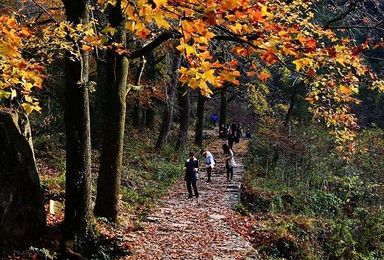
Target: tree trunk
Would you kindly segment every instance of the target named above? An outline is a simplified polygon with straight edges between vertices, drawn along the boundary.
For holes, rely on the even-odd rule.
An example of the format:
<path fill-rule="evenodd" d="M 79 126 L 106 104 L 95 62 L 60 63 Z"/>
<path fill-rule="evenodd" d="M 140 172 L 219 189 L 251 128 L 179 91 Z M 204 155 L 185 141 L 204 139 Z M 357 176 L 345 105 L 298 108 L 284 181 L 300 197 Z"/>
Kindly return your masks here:
<path fill-rule="evenodd" d="M 106 98 L 106 105 L 104 109 L 104 134 L 97 187 L 97 194 L 95 208 L 94 212 L 96 216 L 104 217 L 112 221 L 117 222 L 119 204 L 120 182 L 121 176 L 123 169 L 122 165 L 124 133 L 125 128 L 127 84 L 128 68 L 128 62 L 127 58 L 119 54 L 114 50 L 107 51 L 107 89 L 105 94 Z M 108 18 L 110 23 L 117 31 L 114 37 L 114 41 L 125 45 L 126 41 L 126 34 L 124 30 L 124 21 L 120 5 L 120 1 L 117 1 L 116 6 L 108 6 Z"/>
<path fill-rule="evenodd" d="M 173 115 L 173 111 L 174 107 L 173 106 L 175 98 L 175 94 L 178 82 L 179 74 L 178 70 L 179 70 L 181 62 L 181 56 L 179 55 L 175 55 L 172 66 L 172 75 L 173 75 L 171 84 L 167 87 L 166 92 L 167 97 L 166 106 L 164 110 L 163 115 L 162 123 L 159 135 L 157 142 L 155 146 L 156 149 L 162 149 L 167 142 L 167 140 L 171 125 Z"/>
<path fill-rule="evenodd" d="M 135 104 L 133 108 L 132 119 L 132 126 L 135 128 L 139 128 L 140 122 L 140 111 L 141 113 L 140 105 L 138 103 L 139 103 L 138 100 L 136 105 Z"/>
<path fill-rule="evenodd" d="M 203 130 L 204 114 L 205 97 L 199 92 L 198 96 L 197 113 L 197 120 L 195 134 L 195 144 L 201 147 L 202 145 Z"/>
<path fill-rule="evenodd" d="M 176 150 L 178 150 L 181 154 L 185 151 L 187 143 L 188 132 L 189 128 L 190 112 L 190 96 L 187 87 L 182 87 L 184 88 L 180 88 L 179 94 L 180 114 L 180 126 L 179 137 L 176 146 Z"/>
<path fill-rule="evenodd" d="M 66 183 L 65 206 L 65 216 L 63 234 L 64 250 L 71 250 L 67 245 L 80 246 L 87 239 L 92 236 L 93 232 L 91 222 L 92 218 L 91 201 L 91 149 L 90 126 L 89 101 L 89 92 L 86 85 L 88 82 L 88 52 L 82 52 L 80 59 L 71 60 L 72 55 L 67 51 L 65 62 L 65 116 L 66 138 Z M 75 24 L 86 23 L 89 21 L 89 0 L 81 0 L 77 1 L 63 0 L 68 21 Z"/>
<path fill-rule="evenodd" d="M 226 126 L 227 106 L 227 97 L 226 88 L 224 87 L 221 91 L 221 102 L 220 109 L 219 126 L 221 127 L 222 125 Z"/>
<path fill-rule="evenodd" d="M 153 51 L 146 55 L 146 61 L 147 59 L 146 66 L 146 71 L 145 75 L 148 80 L 152 80 L 155 81 L 157 73 L 156 66 L 156 59 Z M 155 113 L 153 106 L 154 107 L 155 106 L 154 102 L 153 102 L 152 107 L 146 109 L 146 117 L 145 124 L 148 129 L 152 130 L 154 129 Z M 152 101 L 155 101 L 153 99 L 152 97 Z"/>
<path fill-rule="evenodd" d="M 102 121 L 103 115 L 102 113 L 105 101 L 104 96 L 106 81 L 106 74 L 107 76 L 106 66 L 105 62 L 101 61 L 97 61 L 97 80 L 96 91 L 94 94 L 94 99 L 93 106 L 91 106 L 91 123 L 92 143 L 92 147 L 98 149 L 101 147 L 103 138 L 102 139 L 103 131 L 103 125 Z M 105 51 L 99 51 L 102 58 L 105 58 Z"/>
<path fill-rule="evenodd" d="M 147 110 L 146 109 L 142 109 L 141 114 L 140 129 L 144 130 L 143 129 L 145 128 L 146 120 L 146 114 Z"/>
<path fill-rule="evenodd" d="M 154 109 L 147 109 L 146 112 L 146 127 L 151 130 L 155 129 L 154 128 L 155 114 L 155 113 Z"/>
<path fill-rule="evenodd" d="M 21 120 L 16 113 L 10 112 L 0 111 L 0 209 L 0 243 L 6 241 L 7 239 L 28 240 L 39 237 L 43 233 L 46 223 L 45 213 L 43 201 L 43 194 L 34 158 L 33 149 L 28 139 L 31 139 L 29 124 L 28 120 Z"/>
<path fill-rule="evenodd" d="M 286 115 L 284 123 L 284 127 L 285 127 L 287 132 L 290 133 L 292 129 L 291 128 L 291 119 L 293 114 L 293 110 L 296 103 L 297 93 L 297 87 L 295 87 L 291 98 L 290 101 L 289 108 Z"/>

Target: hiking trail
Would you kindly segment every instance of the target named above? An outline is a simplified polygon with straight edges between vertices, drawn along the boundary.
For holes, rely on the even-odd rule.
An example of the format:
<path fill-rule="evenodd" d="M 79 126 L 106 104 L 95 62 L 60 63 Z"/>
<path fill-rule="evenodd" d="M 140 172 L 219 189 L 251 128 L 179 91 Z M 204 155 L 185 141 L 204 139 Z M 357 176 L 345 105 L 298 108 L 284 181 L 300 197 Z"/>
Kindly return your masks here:
<path fill-rule="evenodd" d="M 212 172 L 212 181 L 208 183 L 205 168 L 205 161 L 199 155 L 200 179 L 196 182 L 200 194 L 199 201 L 187 198 L 187 191 L 185 182 L 182 178 L 172 186 L 167 196 L 163 197 L 160 203 L 146 219 L 144 223 L 144 230 L 133 232 L 127 235 L 131 238 L 134 254 L 124 259 L 258 259 L 257 252 L 248 241 L 235 230 L 239 216 L 233 209 L 238 201 L 241 179 L 244 172 L 243 160 L 247 152 L 247 141 L 243 137 L 239 143 L 235 143 L 233 147 L 236 162 L 238 166 L 234 168 L 234 176 L 233 181 L 227 182 L 222 146 L 226 141 L 221 140 L 217 135 L 217 130 L 204 131 L 209 135 L 209 145 L 205 146 L 213 155 L 216 161 L 216 165 Z M 200 151 L 195 151 L 196 155 Z"/>

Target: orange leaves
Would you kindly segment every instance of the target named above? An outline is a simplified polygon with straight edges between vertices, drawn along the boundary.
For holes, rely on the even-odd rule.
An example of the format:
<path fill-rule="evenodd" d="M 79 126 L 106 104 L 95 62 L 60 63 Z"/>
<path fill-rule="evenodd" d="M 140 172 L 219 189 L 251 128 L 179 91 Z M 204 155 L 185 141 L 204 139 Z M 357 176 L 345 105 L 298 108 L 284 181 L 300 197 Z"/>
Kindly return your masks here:
<path fill-rule="evenodd" d="M 45 68 L 42 65 L 34 61 L 29 61 L 23 58 L 21 54 L 25 46 L 26 40 L 31 36 L 32 32 L 27 27 L 19 26 L 17 22 L 13 17 L 5 16 L 0 16 L 0 95 L 0 99 L 13 99 L 18 98 L 24 111 L 29 114 L 33 111 L 40 111 L 41 109 L 35 99 L 31 97 L 31 92 L 33 88 L 42 88 L 43 77 L 41 74 Z"/>
<path fill-rule="evenodd" d="M 206 17 L 205 18 L 205 22 L 210 25 L 212 26 L 216 25 L 216 12 L 217 11 L 213 10 L 207 8 L 204 12 L 204 13 Z"/>
<path fill-rule="evenodd" d="M 264 20 L 262 16 L 263 16 L 263 15 L 261 11 L 252 11 L 249 16 L 250 16 L 250 19 L 252 23 L 257 22 L 257 23 L 265 21 Z"/>
<path fill-rule="evenodd" d="M 148 29 L 144 28 L 139 30 L 136 33 L 136 35 L 140 37 L 143 41 L 144 40 L 148 37 L 147 36 L 151 34 L 151 33 Z"/>
<path fill-rule="evenodd" d="M 262 82 L 266 82 L 266 80 L 270 78 L 270 73 L 268 71 L 264 70 L 263 71 L 259 73 L 258 77 Z"/>
<path fill-rule="evenodd" d="M 230 52 L 236 54 L 240 56 L 244 56 L 248 55 L 252 53 L 252 50 L 248 49 L 250 48 L 245 48 L 241 46 L 238 46 L 234 47 L 234 48 L 230 50 Z"/>
<path fill-rule="evenodd" d="M 93 48 L 90 46 L 86 45 L 82 45 L 81 50 L 86 51 L 91 51 Z"/>
<path fill-rule="evenodd" d="M 279 61 L 279 60 L 275 54 L 273 50 L 269 49 L 266 51 L 262 51 L 262 57 L 261 57 L 263 61 L 264 61 L 269 65 L 276 63 L 280 62 Z"/>

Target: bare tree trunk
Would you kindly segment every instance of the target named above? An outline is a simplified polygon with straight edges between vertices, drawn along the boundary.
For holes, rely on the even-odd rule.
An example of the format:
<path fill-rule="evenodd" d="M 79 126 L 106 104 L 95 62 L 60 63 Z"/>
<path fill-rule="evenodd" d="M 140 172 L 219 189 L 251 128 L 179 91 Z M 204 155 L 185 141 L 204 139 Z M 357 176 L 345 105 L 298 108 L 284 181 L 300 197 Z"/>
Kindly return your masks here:
<path fill-rule="evenodd" d="M 178 70 L 179 70 L 181 62 L 181 56 L 179 55 L 175 55 L 172 66 L 172 75 L 173 75 L 171 84 L 168 86 L 166 90 L 167 98 L 166 106 L 163 113 L 163 118 L 161 127 L 159 135 L 157 142 L 155 146 L 156 149 L 162 149 L 167 142 L 167 140 L 171 125 L 173 115 L 173 111 L 174 107 L 173 106 L 175 98 L 175 94 L 178 82 L 179 74 Z"/>
<path fill-rule="evenodd" d="M 179 94 L 180 114 L 180 128 L 178 141 L 176 145 L 176 149 L 182 153 L 185 151 L 187 143 L 188 132 L 189 128 L 190 114 L 190 96 L 187 87 L 182 87 L 184 88 L 180 88 Z"/>
<path fill-rule="evenodd" d="M 199 92 L 198 96 L 197 113 L 197 120 L 195 134 L 195 144 L 201 147 L 202 145 L 203 130 L 204 114 L 205 97 Z"/>
<path fill-rule="evenodd" d="M 123 145 L 125 125 L 127 84 L 128 68 L 129 66 L 127 58 L 119 54 L 112 49 L 107 52 L 107 89 L 105 94 L 106 98 L 106 105 L 104 108 L 104 130 L 102 150 L 97 188 L 97 194 L 94 212 L 96 216 L 104 217 L 112 221 L 117 222 L 119 206 L 120 182 L 122 171 Z M 126 34 L 124 30 L 124 20 L 119 0 L 115 6 L 110 5 L 108 8 L 108 19 L 111 25 L 117 29 L 114 37 L 114 41 L 125 45 L 126 41 Z"/>
<path fill-rule="evenodd" d="M 87 87 L 88 79 L 88 52 L 81 52 L 80 59 L 71 60 L 72 55 L 67 51 L 65 62 L 65 115 L 66 137 L 66 183 L 65 206 L 65 215 L 63 231 L 63 246 L 65 251 L 71 252 L 74 246 L 81 248 L 82 243 L 93 235 L 92 225 L 91 194 L 91 149 L 90 126 L 89 101 L 89 92 Z M 81 0 L 77 1 L 63 0 L 68 21 L 75 24 L 86 23 L 89 21 L 89 0 Z"/>

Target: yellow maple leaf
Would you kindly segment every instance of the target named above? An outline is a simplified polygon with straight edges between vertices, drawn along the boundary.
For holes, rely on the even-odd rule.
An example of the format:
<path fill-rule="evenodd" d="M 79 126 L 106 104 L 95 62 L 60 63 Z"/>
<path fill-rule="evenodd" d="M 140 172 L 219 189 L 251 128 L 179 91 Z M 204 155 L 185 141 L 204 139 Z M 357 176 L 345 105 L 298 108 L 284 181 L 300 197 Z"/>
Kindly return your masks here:
<path fill-rule="evenodd" d="M 261 10 L 263 16 L 267 16 L 269 19 L 273 19 L 274 17 L 274 15 L 272 13 L 268 12 L 267 7 L 268 6 L 263 6 L 262 5 Z"/>
<path fill-rule="evenodd" d="M 343 85 L 338 86 L 340 87 L 341 92 L 342 92 L 347 95 L 350 95 L 353 91 L 349 88 Z"/>
<path fill-rule="evenodd" d="M 312 65 L 314 61 L 312 60 L 314 59 L 306 58 L 300 58 L 302 59 L 298 59 L 292 62 L 293 63 L 296 65 L 296 71 L 299 71 L 302 70 L 300 69 L 309 65 Z"/>
<path fill-rule="evenodd" d="M 189 45 L 185 45 L 185 50 L 187 55 L 195 54 L 196 52 L 195 48 L 193 46 Z"/>
<path fill-rule="evenodd" d="M 188 83 L 189 86 L 194 90 L 195 90 L 199 87 L 200 83 L 200 81 L 195 78 L 192 78 Z"/>
<path fill-rule="evenodd" d="M 162 12 L 157 12 L 153 17 L 156 22 L 156 23 L 160 29 L 161 28 L 169 29 L 170 27 L 169 23 L 165 20 L 163 15 Z"/>
<path fill-rule="evenodd" d="M 216 81 L 215 80 L 214 70 L 212 69 L 209 70 L 204 72 L 202 76 L 203 79 L 212 83 Z"/>

